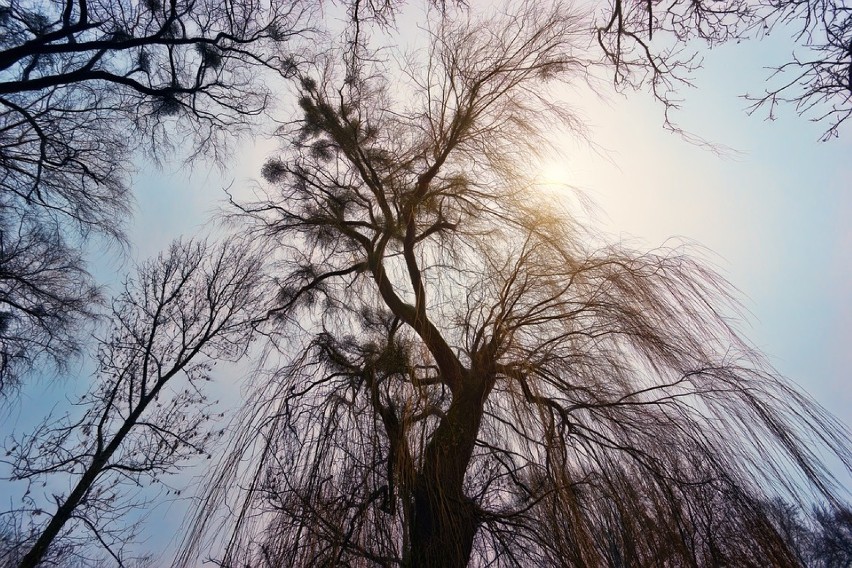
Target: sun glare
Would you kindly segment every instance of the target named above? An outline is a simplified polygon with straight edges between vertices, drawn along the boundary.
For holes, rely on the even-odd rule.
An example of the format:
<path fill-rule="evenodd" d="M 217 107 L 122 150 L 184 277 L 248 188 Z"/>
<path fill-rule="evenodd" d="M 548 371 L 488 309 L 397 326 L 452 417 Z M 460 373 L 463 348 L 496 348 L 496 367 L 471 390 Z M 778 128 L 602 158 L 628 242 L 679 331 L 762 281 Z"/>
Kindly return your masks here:
<path fill-rule="evenodd" d="M 538 171 L 535 177 L 536 184 L 542 188 L 552 191 L 559 190 L 571 185 L 572 175 L 567 163 L 563 160 L 559 161 L 554 160 L 550 161 L 544 161 L 539 164 Z"/>

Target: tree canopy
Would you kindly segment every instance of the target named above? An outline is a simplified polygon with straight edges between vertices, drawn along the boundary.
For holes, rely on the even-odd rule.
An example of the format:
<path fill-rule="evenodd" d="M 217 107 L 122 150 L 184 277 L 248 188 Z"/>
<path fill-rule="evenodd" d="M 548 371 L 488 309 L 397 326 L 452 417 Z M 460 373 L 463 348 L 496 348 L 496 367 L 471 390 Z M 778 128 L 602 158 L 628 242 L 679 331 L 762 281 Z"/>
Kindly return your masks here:
<path fill-rule="evenodd" d="M 239 216 L 278 253 L 282 291 L 270 316 L 296 344 L 285 349 L 285 363 L 264 377 L 238 428 L 234 452 L 217 475 L 195 527 L 202 534 L 219 507 L 241 513 L 223 520 L 233 535 L 219 559 L 223 565 L 657 565 L 799 565 L 794 551 L 776 530 L 762 503 L 780 493 L 797 500 L 809 494 L 839 505 L 839 491 L 814 448 L 827 448 L 850 467 L 850 453 L 844 428 L 767 367 L 727 323 L 731 308 L 725 282 L 682 250 L 637 251 L 595 240 L 569 212 L 545 203 L 524 162 L 547 146 L 547 126 L 572 116 L 547 96 L 548 83 L 581 78 L 586 71 L 577 16 L 558 5 L 550 11 L 530 2 L 488 19 L 442 19 L 429 30 L 430 46 L 423 59 L 409 58 L 396 73 L 367 63 L 336 65 L 333 57 L 302 77 L 299 103 L 304 116 L 286 136 L 282 155 L 269 161 L 262 171 L 271 188 L 263 200 L 237 205 Z M 244 487 L 235 505 L 227 488 Z M 194 558 L 193 538 L 183 560 Z"/>
<path fill-rule="evenodd" d="M 129 186 L 138 149 L 159 160 L 170 160 L 175 153 L 187 158 L 203 156 L 214 163 L 227 153 L 228 142 L 254 125 L 270 104 L 273 77 L 292 73 L 297 60 L 288 53 L 293 39 L 306 35 L 304 18 L 307 8 L 299 3 L 278 3 L 268 8 L 252 3 L 176 1 L 11 1 L 0 7 L 0 274 L 0 393 L 19 382 L 21 375 L 43 356 L 60 367 L 81 347 L 73 332 L 89 319 L 99 297 L 80 254 L 81 241 L 92 234 L 124 240 L 124 226 L 133 201 Z"/>

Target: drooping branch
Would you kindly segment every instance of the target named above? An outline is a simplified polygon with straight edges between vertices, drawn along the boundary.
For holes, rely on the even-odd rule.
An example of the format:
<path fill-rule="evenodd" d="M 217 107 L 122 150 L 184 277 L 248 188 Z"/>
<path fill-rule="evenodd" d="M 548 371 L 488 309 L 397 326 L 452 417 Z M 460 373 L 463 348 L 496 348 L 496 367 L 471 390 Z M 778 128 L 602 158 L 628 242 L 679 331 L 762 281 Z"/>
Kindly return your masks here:
<path fill-rule="evenodd" d="M 691 83 L 693 72 L 702 64 L 698 53 L 688 43 L 698 39 L 711 47 L 727 42 L 761 38 L 770 34 L 786 33 L 799 44 L 790 61 L 781 63 L 767 62 L 767 67 L 774 69 L 766 92 L 747 96 L 754 103 L 749 112 L 765 110 L 772 119 L 779 103 L 789 103 L 797 112 L 827 125 L 823 140 L 838 136 L 840 127 L 852 113 L 852 14 L 841 0 L 797 0 L 793 1 L 727 0 L 722 2 L 678 1 L 667 3 L 613 0 L 600 10 L 596 33 L 597 44 L 617 86 L 635 88 L 650 87 L 655 97 L 666 105 L 666 125 L 676 129 L 669 111 L 679 107 L 678 91 Z"/>

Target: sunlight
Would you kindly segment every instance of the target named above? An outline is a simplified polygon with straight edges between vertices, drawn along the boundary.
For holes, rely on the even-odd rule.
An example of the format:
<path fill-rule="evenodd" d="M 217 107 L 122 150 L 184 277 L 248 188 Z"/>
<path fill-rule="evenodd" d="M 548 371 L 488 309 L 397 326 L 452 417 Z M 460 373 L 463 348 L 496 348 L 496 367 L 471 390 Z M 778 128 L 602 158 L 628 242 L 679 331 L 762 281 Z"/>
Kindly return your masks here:
<path fill-rule="evenodd" d="M 562 158 L 542 161 L 538 166 L 538 172 L 534 176 L 535 183 L 543 189 L 551 191 L 557 191 L 562 190 L 571 185 L 573 176 L 566 159 Z"/>

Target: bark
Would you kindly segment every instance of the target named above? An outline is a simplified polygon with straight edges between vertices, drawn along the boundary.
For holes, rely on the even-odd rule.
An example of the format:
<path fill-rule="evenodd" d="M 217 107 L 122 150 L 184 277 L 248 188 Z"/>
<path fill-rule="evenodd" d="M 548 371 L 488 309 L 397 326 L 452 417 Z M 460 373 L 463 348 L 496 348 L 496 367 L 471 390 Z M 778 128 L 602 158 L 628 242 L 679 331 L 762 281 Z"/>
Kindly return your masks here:
<path fill-rule="evenodd" d="M 474 379 L 469 375 L 464 382 L 465 388 L 456 396 L 425 450 L 422 470 L 416 477 L 413 493 L 413 516 L 411 530 L 410 566 L 414 568 L 463 567 L 467 565 L 471 555 L 474 539 L 480 523 L 479 508 L 464 492 L 464 478 L 472 456 L 482 417 L 484 404 L 493 381 L 485 378 Z"/>

